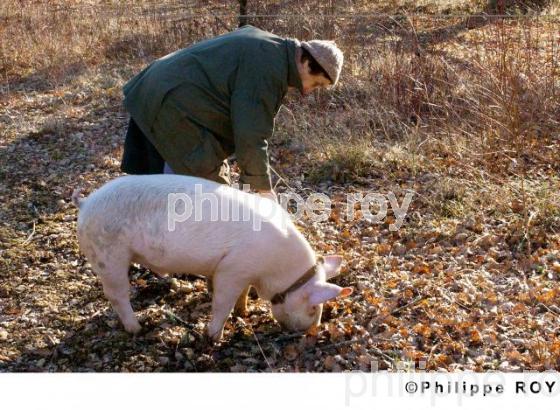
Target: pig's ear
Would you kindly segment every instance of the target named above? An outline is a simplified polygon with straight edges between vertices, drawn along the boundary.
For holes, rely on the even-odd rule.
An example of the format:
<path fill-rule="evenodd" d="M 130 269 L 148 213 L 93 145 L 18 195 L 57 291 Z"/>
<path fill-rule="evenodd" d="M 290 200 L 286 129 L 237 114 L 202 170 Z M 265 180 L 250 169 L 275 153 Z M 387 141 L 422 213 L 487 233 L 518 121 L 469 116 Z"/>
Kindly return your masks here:
<path fill-rule="evenodd" d="M 331 299 L 341 296 L 345 297 L 352 294 L 353 289 L 348 287 L 343 288 L 334 284 L 328 283 L 322 283 L 314 286 L 311 290 L 309 296 L 309 302 L 311 306 L 321 304 Z"/>
<path fill-rule="evenodd" d="M 336 255 L 327 256 L 323 257 L 324 263 L 323 261 L 323 266 L 326 274 L 327 280 L 328 280 L 336 276 L 340 273 L 340 267 L 343 260 L 342 256 Z"/>

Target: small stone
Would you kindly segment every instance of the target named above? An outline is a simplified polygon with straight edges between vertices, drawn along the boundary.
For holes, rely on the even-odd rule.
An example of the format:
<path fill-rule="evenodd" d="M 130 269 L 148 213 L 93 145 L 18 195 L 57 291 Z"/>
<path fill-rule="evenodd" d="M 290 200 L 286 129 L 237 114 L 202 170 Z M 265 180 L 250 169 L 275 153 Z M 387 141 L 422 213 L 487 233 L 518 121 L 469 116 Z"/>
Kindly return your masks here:
<path fill-rule="evenodd" d="M 6 341 L 8 338 L 8 332 L 4 329 L 0 329 L 0 341 Z"/>
<path fill-rule="evenodd" d="M 164 356 L 162 356 L 158 358 L 158 362 L 163 366 L 167 366 L 169 363 L 169 358 Z"/>
<path fill-rule="evenodd" d="M 176 291 L 180 289 L 181 287 L 180 281 L 175 278 L 172 278 L 170 281 L 171 290 L 172 289 Z"/>
<path fill-rule="evenodd" d="M 500 264 L 494 259 L 490 257 L 488 257 L 486 263 L 486 267 L 489 269 L 499 269 L 501 268 L 501 264 Z"/>
<path fill-rule="evenodd" d="M 289 361 L 293 361 L 294 360 L 299 356 L 299 352 L 295 344 L 292 344 L 285 347 L 283 353 L 285 359 Z"/>
<path fill-rule="evenodd" d="M 475 363 L 480 366 L 487 362 L 488 358 L 488 356 L 484 355 L 478 355 L 474 360 Z"/>
<path fill-rule="evenodd" d="M 498 240 L 498 236 L 489 234 L 482 237 L 477 241 L 480 246 L 485 249 L 487 249 L 497 244 Z"/>
<path fill-rule="evenodd" d="M 380 360 L 378 363 L 378 370 L 387 370 L 392 368 L 392 364 L 389 361 L 385 360 Z"/>
<path fill-rule="evenodd" d="M 193 287 L 192 283 L 188 282 L 184 283 L 181 283 L 179 290 L 180 293 L 188 294 L 192 292 L 193 291 Z"/>
<path fill-rule="evenodd" d="M 371 371 L 373 358 L 371 355 L 367 354 L 363 354 L 358 357 L 358 362 L 362 371 Z"/>
<path fill-rule="evenodd" d="M 509 301 L 504 303 L 500 305 L 500 307 L 502 311 L 507 312 L 511 312 L 513 308 L 515 305 L 513 302 Z"/>
<path fill-rule="evenodd" d="M 397 256 L 402 256 L 406 253 L 407 249 L 406 246 L 405 246 L 398 242 L 397 241 L 394 245 L 393 243 L 393 248 L 392 253 Z"/>
<path fill-rule="evenodd" d="M 191 348 L 185 348 L 184 350 L 183 348 L 183 353 L 186 355 L 187 359 L 192 360 L 194 356 L 194 350 Z"/>
<path fill-rule="evenodd" d="M 504 361 L 499 365 L 498 370 L 504 372 L 511 371 L 511 367 L 509 362 L 508 361 Z"/>
<path fill-rule="evenodd" d="M 108 326 L 113 329 L 117 327 L 118 325 L 118 321 L 114 319 L 108 319 L 105 321 Z"/>
<path fill-rule="evenodd" d="M 324 365 L 325 369 L 330 371 L 333 370 L 336 364 L 336 361 L 334 357 L 332 356 L 327 356 L 324 361 Z"/>

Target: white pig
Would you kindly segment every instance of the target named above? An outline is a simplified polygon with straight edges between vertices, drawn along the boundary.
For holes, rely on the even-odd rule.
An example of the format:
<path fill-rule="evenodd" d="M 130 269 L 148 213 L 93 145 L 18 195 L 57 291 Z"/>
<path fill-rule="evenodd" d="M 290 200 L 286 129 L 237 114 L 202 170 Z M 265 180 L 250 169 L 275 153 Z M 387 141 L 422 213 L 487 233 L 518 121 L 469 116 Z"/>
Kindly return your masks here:
<path fill-rule="evenodd" d="M 291 330 L 301 331 L 319 323 L 324 302 L 339 296 L 346 296 L 352 293 L 352 288 L 342 288 L 326 281 L 338 274 L 342 258 L 338 256 L 317 257 L 307 241 L 293 224 L 288 213 L 274 201 L 224 185 L 198 178 L 178 175 L 123 176 L 109 182 L 84 199 L 78 198 L 77 190 L 72 196 L 73 202 L 79 209 L 77 232 L 81 250 L 102 282 L 104 292 L 128 332 L 137 333 L 141 328 L 130 304 L 128 271 L 131 262 L 140 263 L 158 274 L 187 273 L 210 277 L 212 281 L 212 317 L 208 327 L 208 334 L 215 342 L 221 339 L 225 322 L 234 306 L 241 315 L 245 312 L 247 295 L 250 286 L 255 287 L 259 297 L 273 301 L 272 312 L 281 325 Z"/>

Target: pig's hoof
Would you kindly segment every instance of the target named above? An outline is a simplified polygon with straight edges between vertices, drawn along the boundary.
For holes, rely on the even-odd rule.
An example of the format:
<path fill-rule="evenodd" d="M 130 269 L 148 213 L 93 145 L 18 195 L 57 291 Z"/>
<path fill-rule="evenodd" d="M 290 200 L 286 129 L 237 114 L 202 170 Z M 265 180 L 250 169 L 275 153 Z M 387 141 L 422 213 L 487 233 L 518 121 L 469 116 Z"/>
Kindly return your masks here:
<path fill-rule="evenodd" d="M 124 324 L 125 329 L 127 332 L 135 335 L 139 333 L 141 329 L 141 325 L 137 322 L 139 321 L 135 321 L 135 322 Z"/>
<path fill-rule="evenodd" d="M 212 343 L 214 344 L 219 343 L 222 338 L 223 334 L 223 330 L 217 331 L 211 331 L 209 328 L 207 335 L 208 340 Z"/>

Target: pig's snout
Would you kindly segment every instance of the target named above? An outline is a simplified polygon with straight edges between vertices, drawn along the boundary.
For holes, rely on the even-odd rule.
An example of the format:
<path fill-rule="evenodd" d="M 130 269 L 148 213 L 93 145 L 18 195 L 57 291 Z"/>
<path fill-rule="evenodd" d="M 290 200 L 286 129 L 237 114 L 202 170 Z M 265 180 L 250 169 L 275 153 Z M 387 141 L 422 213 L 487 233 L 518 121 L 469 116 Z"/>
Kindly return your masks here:
<path fill-rule="evenodd" d="M 288 311 L 285 306 L 279 305 L 273 305 L 273 315 L 280 325 L 283 330 L 293 332 L 303 332 L 320 323 L 322 311 L 322 305 L 317 305 L 310 308 L 303 305 Z"/>

